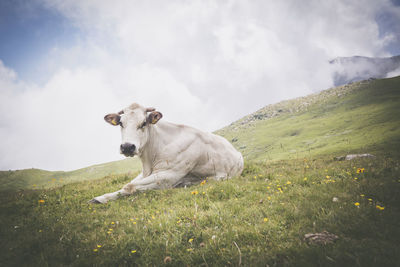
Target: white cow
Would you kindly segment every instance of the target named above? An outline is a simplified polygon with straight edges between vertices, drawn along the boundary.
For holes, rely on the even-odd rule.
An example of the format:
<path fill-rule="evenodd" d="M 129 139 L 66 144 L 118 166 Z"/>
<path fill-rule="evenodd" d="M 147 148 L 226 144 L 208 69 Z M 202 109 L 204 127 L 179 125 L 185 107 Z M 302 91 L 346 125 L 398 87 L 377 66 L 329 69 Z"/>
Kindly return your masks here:
<path fill-rule="evenodd" d="M 155 189 L 171 188 L 189 185 L 200 182 L 207 177 L 218 180 L 230 178 L 241 174 L 243 167 L 243 156 L 227 140 L 219 136 L 201 131 L 188 126 L 160 121 L 162 114 L 153 108 L 145 108 L 135 103 L 116 114 L 107 114 L 104 119 L 112 125 L 121 127 L 122 136 L 121 153 L 128 157 L 138 156 L 142 163 L 142 172 L 129 183 L 124 186 L 121 190 L 96 197 L 89 202 L 94 203 L 106 203 L 111 200 L 115 200 L 119 197 L 132 194 L 136 191 Z"/>

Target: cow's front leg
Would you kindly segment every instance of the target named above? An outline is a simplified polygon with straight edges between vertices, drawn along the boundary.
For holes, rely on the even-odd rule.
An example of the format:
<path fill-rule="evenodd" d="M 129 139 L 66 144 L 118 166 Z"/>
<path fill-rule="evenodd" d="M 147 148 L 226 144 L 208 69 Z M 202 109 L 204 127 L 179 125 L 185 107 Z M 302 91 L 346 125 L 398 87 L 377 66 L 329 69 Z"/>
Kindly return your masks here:
<path fill-rule="evenodd" d="M 137 191 L 143 191 L 147 190 L 167 188 L 171 188 L 181 180 L 186 174 L 186 172 L 179 172 L 171 170 L 164 171 L 160 171 L 156 173 L 150 175 L 146 177 L 143 177 L 140 175 L 124 186 L 122 189 L 115 192 L 109 193 L 93 198 L 89 203 L 105 204 L 109 201 L 115 200 L 122 196 L 130 195 Z"/>
<path fill-rule="evenodd" d="M 125 185 L 122 189 L 115 192 L 109 193 L 96 197 L 89 201 L 89 203 L 91 203 L 100 204 L 100 203 L 104 204 L 111 200 L 115 200 L 122 196 L 126 196 L 134 193 L 136 190 L 134 186 L 132 184 L 135 180 L 139 180 L 142 179 L 142 173 L 141 173 L 129 183 Z"/>
<path fill-rule="evenodd" d="M 163 171 L 159 171 L 148 176 L 140 179 L 136 179 L 131 182 L 132 186 L 133 186 L 135 191 L 141 191 L 159 189 L 173 188 L 188 172 L 183 171 L 178 172 L 175 170 L 165 170 Z"/>

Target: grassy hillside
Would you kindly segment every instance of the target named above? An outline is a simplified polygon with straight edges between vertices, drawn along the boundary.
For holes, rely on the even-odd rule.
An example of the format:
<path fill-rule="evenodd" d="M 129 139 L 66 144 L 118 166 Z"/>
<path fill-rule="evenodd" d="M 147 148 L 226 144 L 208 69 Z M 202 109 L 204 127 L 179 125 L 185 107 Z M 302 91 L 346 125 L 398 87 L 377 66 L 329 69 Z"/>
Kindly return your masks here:
<path fill-rule="evenodd" d="M 192 187 L 138 193 L 104 205 L 88 205 L 87 201 L 98 195 L 117 190 L 132 179 L 139 170 L 130 174 L 111 174 L 101 179 L 65 184 L 58 188 L 1 192 L 0 197 L 0 266 L 241 266 L 400 266 L 400 248 L 398 244 L 400 237 L 400 157 L 399 152 L 400 78 L 375 80 L 332 89 L 307 97 L 283 102 L 266 107 L 219 131 L 245 154 L 245 168 L 241 176 L 222 182 L 209 181 Z M 305 238 L 305 234 L 318 233 L 326 231 L 338 237 L 334 242 L 314 243 Z M 357 152 L 373 153 L 377 157 L 348 161 L 335 161 L 332 157 Z M 74 177 L 87 177 L 87 170 L 78 170 Z M 47 173 L 36 170 L 31 170 L 38 177 Z M 118 162 L 108 165 L 115 172 L 119 169 L 112 166 Z"/>
<path fill-rule="evenodd" d="M 358 152 L 383 153 L 389 153 L 393 156 L 400 156 L 400 146 L 400 77 L 388 79 L 365 81 L 330 89 L 314 95 L 295 99 L 268 106 L 244 118 L 217 132 L 229 140 L 244 154 L 247 159 L 256 160 L 273 160 L 325 155 L 334 155 Z"/>
<path fill-rule="evenodd" d="M 141 167 L 140 161 L 136 158 L 128 158 L 123 160 L 101 164 L 67 172 L 61 171 L 48 171 L 37 169 L 30 169 L 11 171 L 0 171 L 0 182 L 1 184 L 0 191 L 12 191 L 20 189 L 40 189 L 58 187 L 67 184 L 75 182 L 97 179 L 110 175 L 126 174 L 139 171 Z"/>

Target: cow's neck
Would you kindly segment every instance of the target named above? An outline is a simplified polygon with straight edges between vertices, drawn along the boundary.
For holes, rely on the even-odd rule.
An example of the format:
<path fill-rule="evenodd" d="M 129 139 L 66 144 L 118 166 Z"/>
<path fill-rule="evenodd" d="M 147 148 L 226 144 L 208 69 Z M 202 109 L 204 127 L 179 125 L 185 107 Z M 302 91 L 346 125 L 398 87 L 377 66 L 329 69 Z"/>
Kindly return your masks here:
<path fill-rule="evenodd" d="M 147 143 L 143 149 L 142 154 L 141 152 L 140 158 L 142 163 L 143 175 L 144 177 L 149 176 L 153 172 L 153 168 L 158 159 L 157 157 L 162 149 L 164 147 L 172 141 L 168 139 L 171 135 L 168 133 L 175 128 L 175 125 L 167 122 L 160 122 L 156 124 L 149 127 L 149 138 Z"/>

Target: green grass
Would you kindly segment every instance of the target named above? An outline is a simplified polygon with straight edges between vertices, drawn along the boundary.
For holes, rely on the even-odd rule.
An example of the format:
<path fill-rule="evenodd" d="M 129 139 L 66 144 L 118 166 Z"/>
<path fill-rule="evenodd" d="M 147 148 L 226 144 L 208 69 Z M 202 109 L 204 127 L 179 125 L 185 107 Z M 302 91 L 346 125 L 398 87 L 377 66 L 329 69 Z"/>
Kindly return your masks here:
<path fill-rule="evenodd" d="M 139 173 L 138 162 L 116 162 L 103 165 L 98 169 L 91 167 L 68 173 L 55 173 L 38 170 L 25 170 L 0 174 L 0 181 L 9 183 L 0 194 L 0 266 L 239 266 L 398 266 L 400 262 L 400 193 L 399 116 L 400 77 L 354 84 L 325 91 L 321 93 L 269 106 L 234 123 L 218 132 L 240 149 L 245 157 L 245 169 L 241 176 L 223 182 L 208 181 L 204 184 L 185 188 L 151 191 L 135 194 L 104 205 L 90 205 L 86 202 L 96 196 L 119 189 Z M 305 234 L 325 231 L 338 235 L 339 239 L 333 243 L 323 245 L 309 244 L 304 239 Z M 376 154 L 375 158 L 335 161 L 334 156 L 360 152 Z M 44 188 L 34 190 L 33 182 Z M 357 174 L 357 168 L 364 168 L 365 172 Z M 172 261 L 163 263 L 168 256 Z"/>
<path fill-rule="evenodd" d="M 172 257 L 171 266 L 207 264 L 211 266 L 238 265 L 240 260 L 243 266 L 380 266 L 394 266 L 400 262 L 399 235 L 400 172 L 397 161 L 389 158 L 352 161 L 334 161 L 330 159 L 306 159 L 278 161 L 271 165 L 247 164 L 241 177 L 221 182 L 207 181 L 206 185 L 199 185 L 188 188 L 152 191 L 141 193 L 112 202 L 106 205 L 88 205 L 86 201 L 99 194 L 118 189 L 132 178 L 120 175 L 89 182 L 66 185 L 58 189 L 27 191 L 2 197 L 0 206 L 1 234 L 1 266 L 40 266 L 68 265 L 77 266 L 99 266 L 162 265 L 166 256 Z M 340 236 L 336 242 L 322 246 L 310 244 L 304 241 L 304 234 L 324 231 Z M 365 167 L 365 173 L 357 174 L 357 168 Z M 340 201 L 332 202 L 333 197 L 337 197 Z M 376 205 L 383 206 L 384 210 L 377 209 Z"/>
<path fill-rule="evenodd" d="M 41 189 L 59 187 L 63 185 L 75 182 L 91 180 L 102 178 L 108 175 L 130 173 L 137 172 L 142 167 L 138 158 L 128 158 L 123 160 L 101 164 L 96 165 L 68 172 L 60 171 L 49 171 L 37 169 L 30 169 L 11 171 L 0 171 L 0 184 L 1 182 L 0 192 L 9 191 L 14 191 L 22 189 Z"/>

